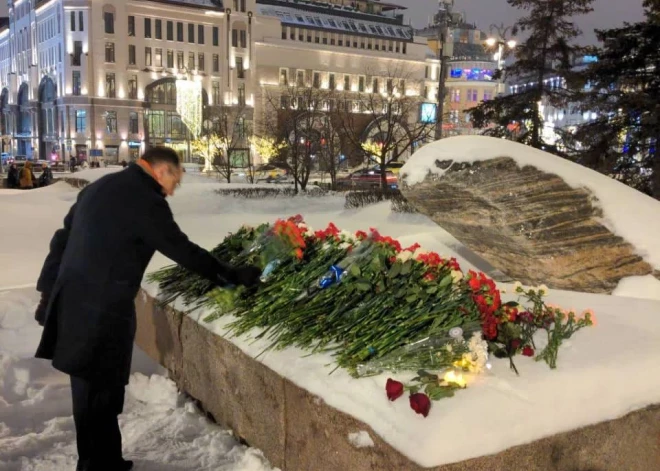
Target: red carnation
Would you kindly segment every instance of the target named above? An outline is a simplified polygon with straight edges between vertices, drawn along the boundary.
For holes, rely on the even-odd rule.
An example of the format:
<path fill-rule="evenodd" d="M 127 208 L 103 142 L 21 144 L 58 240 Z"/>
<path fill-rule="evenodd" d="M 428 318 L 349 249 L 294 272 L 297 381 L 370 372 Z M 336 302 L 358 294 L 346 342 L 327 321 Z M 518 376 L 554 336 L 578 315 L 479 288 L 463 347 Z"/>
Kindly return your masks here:
<path fill-rule="evenodd" d="M 521 340 L 519 339 L 514 339 L 510 342 L 510 346 L 512 350 L 513 351 L 517 351 L 521 344 Z"/>
<path fill-rule="evenodd" d="M 481 282 L 475 277 L 471 277 L 469 281 L 469 285 L 472 290 L 475 291 L 479 291 L 481 287 Z"/>
<path fill-rule="evenodd" d="M 386 384 L 386 392 L 389 400 L 394 401 L 403 395 L 404 391 L 404 385 L 400 382 L 394 380 L 389 377 Z"/>
<path fill-rule="evenodd" d="M 525 356 L 530 357 L 534 356 L 535 351 L 534 350 L 533 348 L 529 346 L 525 346 L 522 351 L 522 354 Z"/>
<path fill-rule="evenodd" d="M 429 398 L 426 394 L 422 393 L 415 393 L 410 396 L 410 405 L 413 410 L 417 413 L 427 417 L 431 406 L 431 402 Z"/>

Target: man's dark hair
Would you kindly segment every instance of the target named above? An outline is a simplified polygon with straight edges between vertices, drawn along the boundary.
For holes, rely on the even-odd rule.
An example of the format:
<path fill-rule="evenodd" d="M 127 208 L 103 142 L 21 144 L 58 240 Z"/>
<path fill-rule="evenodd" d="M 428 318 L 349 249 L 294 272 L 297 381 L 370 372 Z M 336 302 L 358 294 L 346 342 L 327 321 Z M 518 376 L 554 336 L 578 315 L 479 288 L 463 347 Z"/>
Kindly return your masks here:
<path fill-rule="evenodd" d="M 149 149 L 143 154 L 141 158 L 147 162 L 152 165 L 161 163 L 165 163 L 170 164 L 178 168 L 180 167 L 180 162 L 178 154 L 171 148 L 163 146 L 157 146 Z"/>

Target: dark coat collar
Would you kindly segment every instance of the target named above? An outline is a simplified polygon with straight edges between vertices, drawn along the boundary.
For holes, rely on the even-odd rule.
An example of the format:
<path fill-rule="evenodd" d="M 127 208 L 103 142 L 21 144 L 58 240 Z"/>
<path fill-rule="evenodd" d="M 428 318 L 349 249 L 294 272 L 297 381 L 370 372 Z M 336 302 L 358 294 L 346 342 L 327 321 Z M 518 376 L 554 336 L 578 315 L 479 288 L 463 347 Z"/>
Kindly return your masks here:
<path fill-rule="evenodd" d="M 162 188 L 160 184 L 150 175 L 145 172 L 140 166 L 135 163 L 130 163 L 126 170 L 134 173 L 140 177 L 149 187 L 153 189 L 160 194 L 162 194 Z"/>

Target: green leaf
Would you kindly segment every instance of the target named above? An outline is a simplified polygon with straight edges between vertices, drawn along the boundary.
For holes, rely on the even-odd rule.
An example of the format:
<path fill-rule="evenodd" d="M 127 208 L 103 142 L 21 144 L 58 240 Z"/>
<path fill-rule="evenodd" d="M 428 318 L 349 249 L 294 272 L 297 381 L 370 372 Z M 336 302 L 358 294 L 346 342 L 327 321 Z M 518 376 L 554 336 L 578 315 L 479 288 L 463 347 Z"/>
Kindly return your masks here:
<path fill-rule="evenodd" d="M 450 275 L 446 275 L 441 281 L 439 284 L 439 288 L 441 289 L 451 285 L 452 281 L 452 276 Z"/>
<path fill-rule="evenodd" d="M 415 302 L 418 298 L 418 296 L 414 294 L 412 294 L 406 297 L 406 301 L 407 303 L 411 303 Z"/>
<path fill-rule="evenodd" d="M 349 269 L 349 272 L 352 276 L 357 277 L 361 276 L 361 270 L 357 264 L 352 264 Z"/>
<path fill-rule="evenodd" d="M 365 292 L 373 290 L 371 284 L 362 282 L 358 282 L 357 284 L 356 282 L 356 287 L 359 291 L 363 291 Z"/>
<path fill-rule="evenodd" d="M 438 286 L 433 286 L 429 288 L 426 291 L 427 294 L 436 294 L 438 290 Z"/>
<path fill-rule="evenodd" d="M 398 276 L 401 274 L 402 268 L 402 264 L 398 262 L 397 262 L 393 264 L 388 273 L 388 277 L 390 278 L 394 278 Z"/>
<path fill-rule="evenodd" d="M 411 260 L 409 260 L 402 264 L 401 271 L 401 275 L 408 275 L 411 271 L 413 265 L 413 261 Z"/>
<path fill-rule="evenodd" d="M 431 400 L 439 400 L 445 398 L 454 397 L 454 391 L 451 387 L 442 386 L 436 383 L 432 383 L 425 386 L 425 391 Z"/>

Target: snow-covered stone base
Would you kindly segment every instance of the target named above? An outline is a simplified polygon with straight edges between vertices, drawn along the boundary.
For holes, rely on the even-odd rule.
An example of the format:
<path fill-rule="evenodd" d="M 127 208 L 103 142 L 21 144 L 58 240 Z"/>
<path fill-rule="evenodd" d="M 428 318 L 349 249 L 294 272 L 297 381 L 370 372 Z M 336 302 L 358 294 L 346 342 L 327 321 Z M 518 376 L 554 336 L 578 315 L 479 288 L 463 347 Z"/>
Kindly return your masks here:
<path fill-rule="evenodd" d="M 299 387 L 244 353 L 230 341 L 213 333 L 194 320 L 171 308 L 164 309 L 156 305 L 153 298 L 143 292 L 137 297 L 138 328 L 136 342 L 146 353 L 169 370 L 172 378 L 181 389 L 197 400 L 216 421 L 233 429 L 236 434 L 252 446 L 261 449 L 272 465 L 287 471 L 373 471 L 508 471 L 515 470 L 538 471 L 646 471 L 660 468 L 660 406 L 654 406 L 631 413 L 619 419 L 556 435 L 506 450 L 498 454 L 433 468 L 423 468 L 408 459 L 380 438 L 369 425 L 329 406 L 320 398 Z M 359 434 L 371 436 L 373 446 L 357 447 L 351 438 Z M 465 422 L 464 427 L 490 427 L 488 423 Z M 536 420 L 533 416 L 520 416 L 520 423 Z M 625 381 L 624 376 L 611 381 Z M 477 449 L 481 446 L 476 442 L 472 445 Z"/>

